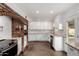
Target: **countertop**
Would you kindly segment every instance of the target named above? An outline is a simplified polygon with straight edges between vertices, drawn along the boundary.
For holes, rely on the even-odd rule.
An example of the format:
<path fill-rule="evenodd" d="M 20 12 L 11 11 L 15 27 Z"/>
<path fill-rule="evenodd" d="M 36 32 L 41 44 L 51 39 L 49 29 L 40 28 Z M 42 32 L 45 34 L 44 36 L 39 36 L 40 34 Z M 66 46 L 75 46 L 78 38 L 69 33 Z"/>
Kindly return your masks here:
<path fill-rule="evenodd" d="M 76 42 L 68 43 L 66 41 L 66 44 L 76 49 L 77 50 L 79 50 L 79 44 L 75 43 Z"/>
<path fill-rule="evenodd" d="M 54 36 L 64 36 L 60 33 L 52 33 L 49 35 Z"/>

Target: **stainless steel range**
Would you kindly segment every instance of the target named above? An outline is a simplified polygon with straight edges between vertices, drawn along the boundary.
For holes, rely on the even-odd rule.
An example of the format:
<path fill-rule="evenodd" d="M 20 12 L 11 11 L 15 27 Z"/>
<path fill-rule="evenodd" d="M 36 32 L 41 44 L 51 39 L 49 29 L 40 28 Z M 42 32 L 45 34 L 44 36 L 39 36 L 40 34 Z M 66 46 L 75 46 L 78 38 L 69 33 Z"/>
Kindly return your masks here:
<path fill-rule="evenodd" d="M 4 39 L 0 40 L 0 56 L 13 56 L 17 54 L 17 41 L 15 40 L 7 39 Z"/>

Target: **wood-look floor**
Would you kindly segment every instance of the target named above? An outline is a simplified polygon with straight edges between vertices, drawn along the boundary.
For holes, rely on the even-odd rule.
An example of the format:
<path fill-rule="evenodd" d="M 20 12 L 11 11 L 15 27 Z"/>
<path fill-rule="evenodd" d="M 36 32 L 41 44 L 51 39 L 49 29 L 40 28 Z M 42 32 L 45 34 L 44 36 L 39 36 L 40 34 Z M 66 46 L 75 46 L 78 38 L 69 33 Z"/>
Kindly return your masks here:
<path fill-rule="evenodd" d="M 65 52 L 61 51 L 62 52 L 56 51 L 55 51 L 52 49 L 51 48 L 49 42 L 31 42 L 30 41 L 29 46 L 20 56 L 22 55 L 23 56 L 66 56 L 67 54 Z"/>

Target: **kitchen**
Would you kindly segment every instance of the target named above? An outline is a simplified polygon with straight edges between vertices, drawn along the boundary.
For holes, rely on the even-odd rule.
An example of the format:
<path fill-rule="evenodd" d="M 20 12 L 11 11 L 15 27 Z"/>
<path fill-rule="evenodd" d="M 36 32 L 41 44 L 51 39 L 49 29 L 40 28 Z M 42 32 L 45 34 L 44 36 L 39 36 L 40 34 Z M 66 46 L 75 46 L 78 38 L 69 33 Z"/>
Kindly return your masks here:
<path fill-rule="evenodd" d="M 32 44 L 35 44 L 35 42 L 40 45 L 44 43 L 44 42 L 48 42 L 51 47 L 51 48 L 53 51 L 54 52 L 49 51 L 48 54 L 49 52 L 53 53 L 58 52 L 62 52 L 60 53 L 59 54 L 63 53 L 67 53 L 63 56 L 79 56 L 79 43 L 78 36 L 79 38 L 78 30 L 78 26 L 79 26 L 78 22 L 79 14 L 78 15 L 79 11 L 79 4 L 77 3 L 54 3 L 56 4 L 52 3 L 39 3 L 41 4 L 37 3 L 32 4 L 34 3 L 3 3 L 1 4 L 0 5 L 0 23 L 1 21 L 0 26 L 0 33 L 3 33 L 1 34 L 0 35 L 0 39 L 5 39 L 5 40 L 2 40 L 6 42 L 6 40 L 7 39 L 12 39 L 9 41 L 14 42 L 13 44 L 17 43 L 16 44 L 16 45 L 14 45 L 17 51 L 15 55 L 19 55 L 18 56 L 23 53 L 29 49 L 30 51 L 29 47 L 31 46 L 31 50 L 32 48 Z M 30 46 L 29 42 L 33 42 L 32 43 Z M 39 52 L 37 53 L 38 56 L 41 51 Z M 2 47 L 0 48 L 3 50 L 5 50 Z M 5 55 L 8 53 L 4 53 Z M 58 56 L 62 56 L 62 55 L 58 55 Z M 11 44 L 10 42 L 9 45 Z M 41 9 L 40 7 L 41 5 Z M 17 49 L 16 47 L 17 46 Z"/>

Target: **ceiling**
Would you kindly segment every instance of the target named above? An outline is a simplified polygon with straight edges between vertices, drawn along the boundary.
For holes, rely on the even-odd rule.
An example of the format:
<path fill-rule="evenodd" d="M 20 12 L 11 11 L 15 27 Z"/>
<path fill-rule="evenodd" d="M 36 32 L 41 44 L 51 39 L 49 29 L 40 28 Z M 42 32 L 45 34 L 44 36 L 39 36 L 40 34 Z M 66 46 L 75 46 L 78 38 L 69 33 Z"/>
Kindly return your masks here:
<path fill-rule="evenodd" d="M 33 20 L 31 21 L 35 21 L 42 20 L 40 21 L 47 20 L 53 20 L 54 16 L 60 13 L 63 13 L 64 12 L 74 5 L 74 3 L 14 3 L 15 5 L 25 13 L 28 18 L 28 16 Z M 37 14 L 36 11 L 40 12 Z M 53 13 L 50 13 L 51 10 Z"/>

